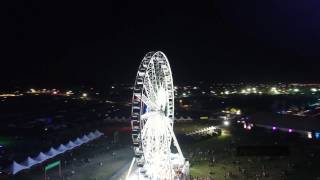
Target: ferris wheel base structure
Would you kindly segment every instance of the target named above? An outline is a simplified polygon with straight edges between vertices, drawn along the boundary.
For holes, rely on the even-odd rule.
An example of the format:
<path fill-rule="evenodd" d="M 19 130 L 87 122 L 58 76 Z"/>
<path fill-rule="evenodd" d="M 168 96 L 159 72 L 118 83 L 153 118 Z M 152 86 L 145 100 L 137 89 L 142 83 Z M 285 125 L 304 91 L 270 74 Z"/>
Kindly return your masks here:
<path fill-rule="evenodd" d="M 133 89 L 131 118 L 132 138 L 135 156 L 132 161 L 127 175 L 127 179 L 150 180 L 180 180 L 188 179 L 189 171 L 189 163 L 184 157 L 180 148 L 179 144 L 173 131 L 174 117 L 174 89 L 171 69 L 167 58 L 162 51 L 147 53 L 140 64 Z"/>
<path fill-rule="evenodd" d="M 177 154 L 173 154 L 170 156 L 172 156 L 174 164 L 173 168 L 176 169 L 176 174 L 173 180 L 190 180 L 189 173 L 189 163 L 188 161 L 184 161 L 184 163 L 178 162 L 177 155 Z M 137 165 L 135 159 L 134 157 L 131 163 L 133 165 L 131 166 L 130 167 L 127 174 L 126 180 L 145 180 L 162 179 L 162 178 L 151 178 L 147 176 L 145 170 Z"/>

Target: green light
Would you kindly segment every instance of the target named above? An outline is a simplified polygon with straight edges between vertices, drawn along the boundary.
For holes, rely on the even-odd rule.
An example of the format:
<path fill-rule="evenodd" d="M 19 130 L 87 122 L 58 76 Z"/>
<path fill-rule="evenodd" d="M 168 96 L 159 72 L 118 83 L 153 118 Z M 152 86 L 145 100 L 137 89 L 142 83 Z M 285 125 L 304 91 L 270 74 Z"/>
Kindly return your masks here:
<path fill-rule="evenodd" d="M 203 116 L 199 118 L 202 120 L 208 120 L 208 116 Z"/>
<path fill-rule="evenodd" d="M 0 145 L 8 146 L 9 145 L 13 144 L 13 140 L 11 140 L 11 138 L 4 137 L 0 137 Z"/>
<path fill-rule="evenodd" d="M 47 165 L 45 168 L 45 171 L 47 171 L 59 165 L 60 165 L 60 160 L 58 161 L 56 161 Z"/>

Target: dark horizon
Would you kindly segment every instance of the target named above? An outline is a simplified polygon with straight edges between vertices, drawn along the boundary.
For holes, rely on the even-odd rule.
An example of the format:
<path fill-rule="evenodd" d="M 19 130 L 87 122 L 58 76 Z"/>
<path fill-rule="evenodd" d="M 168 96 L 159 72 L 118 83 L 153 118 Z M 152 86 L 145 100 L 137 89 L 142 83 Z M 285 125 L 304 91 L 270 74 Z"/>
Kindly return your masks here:
<path fill-rule="evenodd" d="M 1 54 L 2 65 L 0 82 L 1 86 L 19 85 L 28 86 L 36 85 L 41 86 L 48 86 L 88 85 L 101 86 L 114 83 L 133 83 L 138 66 L 144 55 L 149 51 L 163 51 L 167 56 L 172 67 L 175 83 L 180 84 L 200 81 L 231 82 L 287 82 L 320 83 L 318 72 L 320 53 L 319 49 L 320 29 L 318 2 L 314 1 L 303 2 L 297 1 L 280 2 L 273 0 L 268 2 L 254 1 L 241 2 L 237 1 L 224 2 L 220 1 L 210 1 L 198 3 L 180 3 L 167 1 L 157 4 L 142 2 L 124 2 L 80 3 L 37 2 L 33 1 L 9 2 L 5 12 L 5 21 L 2 25 L 4 29 L 2 44 L 5 52 Z"/>

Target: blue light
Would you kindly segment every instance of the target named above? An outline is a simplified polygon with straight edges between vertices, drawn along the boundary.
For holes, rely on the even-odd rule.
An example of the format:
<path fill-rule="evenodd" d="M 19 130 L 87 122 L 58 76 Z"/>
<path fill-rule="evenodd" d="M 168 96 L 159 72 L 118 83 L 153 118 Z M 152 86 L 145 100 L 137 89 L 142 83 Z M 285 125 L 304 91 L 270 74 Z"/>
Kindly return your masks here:
<path fill-rule="evenodd" d="M 52 123 L 52 119 L 53 118 L 49 117 L 47 119 L 47 124 L 51 124 Z"/>
<path fill-rule="evenodd" d="M 146 105 L 144 104 L 143 112 L 145 113 L 148 112 L 148 109 Z"/>
<path fill-rule="evenodd" d="M 320 132 L 315 132 L 315 139 L 320 139 Z"/>

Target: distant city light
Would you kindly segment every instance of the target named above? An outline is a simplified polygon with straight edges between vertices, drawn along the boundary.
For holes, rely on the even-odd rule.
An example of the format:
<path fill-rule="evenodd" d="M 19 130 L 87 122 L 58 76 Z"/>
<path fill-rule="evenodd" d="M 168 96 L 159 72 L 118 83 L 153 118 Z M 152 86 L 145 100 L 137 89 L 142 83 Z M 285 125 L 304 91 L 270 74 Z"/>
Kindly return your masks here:
<path fill-rule="evenodd" d="M 273 87 L 270 89 L 271 93 L 275 94 L 279 94 L 279 90 L 275 87 Z"/>
<path fill-rule="evenodd" d="M 299 90 L 300 89 L 296 88 L 292 90 L 295 92 L 299 92 Z"/>
<path fill-rule="evenodd" d="M 314 88 L 309 89 L 313 92 L 317 92 L 317 90 L 318 89 Z"/>
<path fill-rule="evenodd" d="M 312 132 L 308 132 L 307 137 L 309 138 L 307 139 L 312 139 Z"/>
<path fill-rule="evenodd" d="M 17 95 L 14 94 L 0 94 L 0 97 L 13 97 Z"/>
<path fill-rule="evenodd" d="M 70 90 L 66 92 L 66 95 L 70 95 L 74 93 Z"/>
<path fill-rule="evenodd" d="M 236 113 L 236 115 L 241 115 L 241 110 L 237 110 Z"/>
<path fill-rule="evenodd" d="M 274 126 L 273 125 L 272 130 L 276 130 L 276 127 Z"/>
<path fill-rule="evenodd" d="M 87 97 L 88 96 L 87 93 L 83 93 L 82 96 L 83 97 Z"/>
<path fill-rule="evenodd" d="M 294 130 L 291 129 L 289 129 L 288 132 L 290 133 Z"/>
<path fill-rule="evenodd" d="M 229 121 L 225 121 L 222 123 L 226 126 L 229 126 L 230 122 Z"/>
<path fill-rule="evenodd" d="M 36 91 L 36 90 L 32 88 L 30 89 L 31 93 L 35 93 Z"/>

